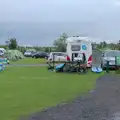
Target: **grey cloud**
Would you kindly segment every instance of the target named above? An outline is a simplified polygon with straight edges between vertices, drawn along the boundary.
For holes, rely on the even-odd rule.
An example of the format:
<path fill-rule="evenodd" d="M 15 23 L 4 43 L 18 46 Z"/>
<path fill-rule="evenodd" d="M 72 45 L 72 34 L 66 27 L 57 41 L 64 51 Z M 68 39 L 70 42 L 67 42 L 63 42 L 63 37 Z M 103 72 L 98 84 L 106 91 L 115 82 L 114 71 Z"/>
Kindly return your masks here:
<path fill-rule="evenodd" d="M 18 0 L 3 0 L 5 1 L 0 1 L 0 9 L 1 21 L 42 21 L 83 21 L 87 20 L 89 21 L 98 19 L 102 17 L 103 18 L 108 14 L 112 13 L 113 14 L 117 12 L 118 13 L 120 12 L 120 8 L 116 7 L 117 0 Z"/>
<path fill-rule="evenodd" d="M 120 39 L 120 33 L 119 35 L 120 25 L 120 6 L 119 8 L 120 2 L 117 0 L 1 0 L 0 3 L 0 42 L 1 44 L 10 37 L 15 36 L 21 43 L 26 44 L 28 43 L 33 44 L 39 44 L 43 45 L 52 44 L 53 40 L 57 38 L 63 32 L 69 33 L 67 34 L 69 35 L 76 35 L 76 34 L 88 36 L 93 37 L 97 37 L 103 39 L 109 39 L 116 40 Z"/>

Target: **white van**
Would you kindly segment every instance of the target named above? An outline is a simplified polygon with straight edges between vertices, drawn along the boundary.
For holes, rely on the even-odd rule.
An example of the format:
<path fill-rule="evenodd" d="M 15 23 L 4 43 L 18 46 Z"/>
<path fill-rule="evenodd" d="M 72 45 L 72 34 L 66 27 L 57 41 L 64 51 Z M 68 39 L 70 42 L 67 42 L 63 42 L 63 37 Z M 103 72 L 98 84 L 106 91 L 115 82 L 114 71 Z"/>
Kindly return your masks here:
<path fill-rule="evenodd" d="M 67 40 L 67 45 L 66 50 L 67 54 L 70 58 L 72 61 L 73 61 L 78 59 L 79 61 L 80 54 L 83 53 L 85 54 L 87 62 L 87 66 L 90 67 L 91 67 L 92 63 L 92 48 L 91 41 L 87 40 L 86 37 L 81 37 L 77 36 L 79 37 L 68 37 Z"/>
<path fill-rule="evenodd" d="M 63 52 L 51 52 L 49 56 L 48 61 L 54 61 L 52 60 L 57 61 L 64 61 L 62 62 L 66 61 L 66 58 L 67 54 Z M 54 57 L 54 58 L 53 59 L 53 57 Z"/>

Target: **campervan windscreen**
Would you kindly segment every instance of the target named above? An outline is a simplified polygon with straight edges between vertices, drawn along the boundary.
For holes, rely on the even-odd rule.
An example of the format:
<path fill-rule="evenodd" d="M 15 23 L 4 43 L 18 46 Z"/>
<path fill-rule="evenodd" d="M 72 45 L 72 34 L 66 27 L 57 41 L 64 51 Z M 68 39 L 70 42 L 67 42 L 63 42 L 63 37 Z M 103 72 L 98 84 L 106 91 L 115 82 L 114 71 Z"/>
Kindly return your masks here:
<path fill-rule="evenodd" d="M 71 50 L 74 51 L 80 51 L 80 45 L 71 45 Z"/>

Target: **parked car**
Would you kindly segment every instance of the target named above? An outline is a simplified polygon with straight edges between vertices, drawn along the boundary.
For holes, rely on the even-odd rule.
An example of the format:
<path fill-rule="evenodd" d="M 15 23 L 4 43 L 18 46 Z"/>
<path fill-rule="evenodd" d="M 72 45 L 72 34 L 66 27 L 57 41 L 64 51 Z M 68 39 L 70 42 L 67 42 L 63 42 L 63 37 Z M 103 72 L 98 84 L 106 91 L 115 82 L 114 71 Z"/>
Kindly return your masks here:
<path fill-rule="evenodd" d="M 115 56 L 120 56 L 120 51 L 116 50 L 107 50 L 102 54 L 101 61 L 101 66 L 104 70 L 107 66 L 107 61 L 109 61 L 109 67 L 111 68 L 115 68 L 115 63 L 116 65 L 115 60 Z"/>
<path fill-rule="evenodd" d="M 49 55 L 47 53 L 43 52 L 38 52 L 34 54 L 33 53 L 32 58 L 44 58 L 48 59 Z"/>
<path fill-rule="evenodd" d="M 32 57 L 32 55 L 36 52 L 30 51 L 26 51 L 24 54 L 25 57 Z"/>
<path fill-rule="evenodd" d="M 54 61 L 52 60 L 57 61 L 66 61 L 66 58 L 67 54 L 63 52 L 51 52 L 49 56 L 48 61 Z M 53 59 L 53 57 L 54 57 L 54 58 Z"/>

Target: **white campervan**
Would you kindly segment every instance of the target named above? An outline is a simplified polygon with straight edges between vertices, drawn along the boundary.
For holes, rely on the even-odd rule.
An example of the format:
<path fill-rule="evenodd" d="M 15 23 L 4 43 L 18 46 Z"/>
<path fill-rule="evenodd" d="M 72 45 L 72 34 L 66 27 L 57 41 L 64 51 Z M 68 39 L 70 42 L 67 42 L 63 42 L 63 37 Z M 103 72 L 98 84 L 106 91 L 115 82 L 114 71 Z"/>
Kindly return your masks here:
<path fill-rule="evenodd" d="M 67 45 L 66 50 L 67 54 L 73 62 L 74 60 L 79 59 L 81 53 L 84 53 L 86 57 L 87 62 L 87 66 L 90 67 L 91 67 L 92 63 L 92 47 L 91 42 L 88 38 L 84 37 L 82 37 L 76 36 L 78 37 L 74 36 L 76 37 L 68 37 L 67 40 Z"/>

